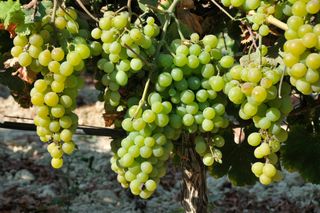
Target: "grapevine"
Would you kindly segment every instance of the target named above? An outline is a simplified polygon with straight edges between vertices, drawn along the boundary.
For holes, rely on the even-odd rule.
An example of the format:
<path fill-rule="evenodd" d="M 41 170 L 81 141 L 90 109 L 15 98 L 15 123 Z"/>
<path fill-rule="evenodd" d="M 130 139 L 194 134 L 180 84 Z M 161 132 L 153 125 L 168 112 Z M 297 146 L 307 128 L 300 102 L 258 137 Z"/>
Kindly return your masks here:
<path fill-rule="evenodd" d="M 1 27 L 10 31 L 13 45 L 8 52 L 23 70 L 37 77 L 28 81 L 32 105 L 38 110 L 34 120 L 40 140 L 48 144 L 47 149 L 52 158 L 51 164 L 56 170 L 63 166 L 64 154 L 71 155 L 77 147 L 73 137 L 78 124 L 78 116 L 74 113 L 78 91 L 84 84 L 83 73 L 94 75 L 100 101 L 104 102 L 106 127 L 111 125 L 126 132 L 126 137 L 112 142 L 111 167 L 122 187 L 130 189 L 131 193 L 147 200 L 156 190 L 162 177 L 166 175 L 171 159 L 185 160 L 184 150 L 191 148 L 206 170 L 214 176 L 229 175 L 231 182 L 245 184 L 255 177 L 265 186 L 282 179 L 282 164 L 297 163 L 290 158 L 292 150 L 288 147 L 291 129 L 295 129 L 292 119 L 296 117 L 308 123 L 315 129 L 319 122 L 317 105 L 319 101 L 320 83 L 319 75 L 320 63 L 320 27 L 319 18 L 320 0 L 292 1 L 229 0 L 207 1 L 208 5 L 217 15 L 221 21 L 214 30 L 207 33 L 194 27 L 195 23 L 182 15 L 196 17 L 192 10 L 195 6 L 184 1 L 170 0 L 155 4 L 137 1 L 138 11 L 130 0 L 122 7 L 105 10 L 101 14 L 91 13 L 81 2 L 78 9 L 55 0 L 46 13 L 36 21 L 26 24 L 19 18 L 12 18 L 10 13 L 0 17 Z M 230 147 L 236 147 L 246 153 L 243 158 L 248 158 L 244 175 L 249 181 L 244 181 L 233 172 L 244 169 L 230 155 Z M 244 129 L 245 138 L 240 138 L 236 145 L 229 137 L 236 128 Z M 297 111 L 307 112 L 309 120 L 297 113 Z M 19 7 L 15 7 L 14 13 L 23 13 Z M 309 167 L 302 172 L 306 174 L 313 169 Z M 231 29 L 236 24 L 238 31 Z M 14 2 L 8 1 L 9 6 Z"/>

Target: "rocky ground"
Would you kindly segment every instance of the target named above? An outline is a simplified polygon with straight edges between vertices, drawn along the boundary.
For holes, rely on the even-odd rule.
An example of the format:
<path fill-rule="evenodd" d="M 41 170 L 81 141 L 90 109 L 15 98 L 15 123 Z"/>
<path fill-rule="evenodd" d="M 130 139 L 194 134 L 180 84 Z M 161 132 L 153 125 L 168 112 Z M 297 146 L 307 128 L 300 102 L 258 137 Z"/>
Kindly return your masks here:
<path fill-rule="evenodd" d="M 108 212 L 112 213 L 137 212 L 156 213 L 163 212 L 167 213 L 184 212 L 179 202 L 181 183 L 178 168 L 171 168 L 167 176 L 163 178 L 162 184 L 152 198 L 146 201 L 134 197 L 126 190 L 121 188 L 116 180 L 116 175 L 111 171 L 109 160 L 111 156 L 110 147 L 111 138 L 78 135 L 75 140 L 78 144 L 79 150 L 66 160 L 64 167 L 60 170 L 51 169 L 49 155 L 46 151 L 46 145 L 39 141 L 34 132 L 3 129 L 0 129 L 0 212 L 93 212 Z M 207 180 L 209 192 L 208 197 L 210 205 L 210 212 L 216 213 L 229 212 L 261 212 L 320 213 L 320 186 L 304 182 L 298 174 L 286 173 L 284 181 L 266 187 L 259 184 L 246 187 L 233 187 L 226 178 L 214 179 L 208 176 Z M 103 105 L 95 101 L 96 93 L 87 87 L 82 93 L 81 100 L 84 105 L 77 109 L 81 124 L 103 126 L 103 120 L 101 116 L 103 111 Z M 6 115 L 32 118 L 34 111 L 22 109 L 14 101 L 5 88 L 0 85 L 0 115 Z M 22 120 L 16 118 L 12 120 Z"/>

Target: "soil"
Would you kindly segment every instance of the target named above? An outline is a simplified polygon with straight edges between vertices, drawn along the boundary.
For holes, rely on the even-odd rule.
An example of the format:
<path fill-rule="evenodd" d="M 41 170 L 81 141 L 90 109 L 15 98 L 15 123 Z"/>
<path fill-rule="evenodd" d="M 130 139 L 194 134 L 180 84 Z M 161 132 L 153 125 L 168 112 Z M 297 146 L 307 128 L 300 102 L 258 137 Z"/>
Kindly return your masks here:
<path fill-rule="evenodd" d="M 53 170 L 50 165 L 50 157 L 46 150 L 47 145 L 41 142 L 34 132 L 4 129 L 0 129 L 0 213 L 15 212 L 110 212 L 115 213 L 119 212 L 173 213 L 184 212 L 179 200 L 181 193 L 181 175 L 178 168 L 171 166 L 167 175 L 163 178 L 159 187 L 151 199 L 143 200 L 133 196 L 128 190 L 122 188 L 116 181 L 116 175 L 110 168 L 109 160 L 112 155 L 110 148 L 111 138 L 78 135 L 74 138 L 79 149 L 71 156 L 66 158 L 64 166 L 61 170 Z M 207 176 L 208 189 L 209 212 L 216 213 L 228 212 L 232 213 L 243 212 L 251 212 L 320 213 L 320 185 L 305 183 L 298 174 L 285 172 L 285 177 L 282 182 L 264 186 L 258 183 L 252 186 L 240 187 L 232 186 L 226 177 L 218 179 Z M 95 101 L 97 95 L 92 87 L 87 87 L 81 91 L 79 102 L 83 104 L 76 111 L 80 118 L 80 124 L 103 127 L 104 123 L 102 116 L 103 110 L 103 104 Z M 34 109 L 22 109 L 13 99 L 6 88 L 0 84 L 0 117 L 9 116 L 31 118 L 34 114 Z M 8 120 L 28 122 L 28 120 L 4 117 Z"/>

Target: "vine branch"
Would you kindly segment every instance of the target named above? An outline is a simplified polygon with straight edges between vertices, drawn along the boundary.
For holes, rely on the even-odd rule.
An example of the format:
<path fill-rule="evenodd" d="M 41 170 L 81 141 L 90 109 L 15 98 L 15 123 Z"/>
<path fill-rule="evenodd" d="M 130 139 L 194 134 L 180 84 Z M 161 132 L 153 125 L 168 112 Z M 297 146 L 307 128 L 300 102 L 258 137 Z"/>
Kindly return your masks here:
<path fill-rule="evenodd" d="M 212 0 L 210 1 L 216 5 L 214 6 L 216 6 L 224 13 L 233 21 L 237 21 L 237 19 L 236 19 L 231 15 L 220 5 L 214 0 Z"/>
<path fill-rule="evenodd" d="M 89 17 L 93 19 L 95 22 L 99 22 L 99 20 L 94 16 L 90 13 L 90 12 L 85 6 L 82 2 L 81 0 L 76 0 L 76 1 L 79 5 Z"/>
<path fill-rule="evenodd" d="M 289 29 L 288 28 L 287 24 L 279 20 L 273 16 L 271 15 L 270 15 L 266 18 L 266 22 L 271 24 L 285 31 Z"/>
<path fill-rule="evenodd" d="M 53 0 L 53 9 L 51 17 L 51 21 L 52 23 L 55 22 L 56 11 L 58 6 L 58 0 Z"/>

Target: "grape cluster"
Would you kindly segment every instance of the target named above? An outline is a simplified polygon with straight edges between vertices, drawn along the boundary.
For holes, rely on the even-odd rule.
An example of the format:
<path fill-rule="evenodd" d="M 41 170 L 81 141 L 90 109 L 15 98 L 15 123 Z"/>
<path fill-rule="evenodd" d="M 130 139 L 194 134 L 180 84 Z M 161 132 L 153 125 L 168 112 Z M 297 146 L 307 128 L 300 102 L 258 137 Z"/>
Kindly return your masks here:
<path fill-rule="evenodd" d="M 73 40 L 74 35 L 78 34 L 79 28 L 76 22 L 77 15 L 74 9 L 70 8 L 65 10 L 59 9 L 54 23 L 50 24 L 47 17 L 43 18 L 41 29 L 37 29 L 40 33 L 33 33 L 29 36 L 19 35 L 14 38 L 14 46 L 11 51 L 12 55 L 17 58 L 20 65 L 34 72 L 41 72 L 42 77 L 34 82 L 34 86 L 30 93 L 32 103 L 37 109 L 37 114 L 34 119 L 34 122 L 37 127 L 37 132 L 42 142 L 50 142 L 47 148 L 52 158 L 51 164 L 53 168 L 60 168 L 63 164 L 63 154 L 70 154 L 75 150 L 75 145 L 72 139 L 73 134 L 76 129 L 78 121 L 77 115 L 72 112 L 76 106 L 76 97 L 79 89 L 82 85 L 82 81 L 79 77 L 79 72 L 85 68 L 84 60 L 91 56 L 90 49 L 85 41 L 77 41 Z M 69 46 L 67 48 L 59 47 L 59 41 L 65 41 L 72 38 Z M 54 39 L 57 35 L 57 41 Z M 57 43 L 49 43 L 55 41 Z"/>
<path fill-rule="evenodd" d="M 273 15 L 275 12 L 275 6 L 273 5 L 268 4 L 264 2 L 262 2 L 258 8 L 256 8 L 255 12 L 251 13 L 247 16 L 248 20 L 252 23 L 252 29 L 256 31 L 258 31 L 259 35 L 263 37 L 268 35 L 270 31 L 269 27 L 266 22 L 266 20 L 269 15 Z"/>
<path fill-rule="evenodd" d="M 235 64 L 225 76 L 226 82 L 224 89 L 225 94 L 227 94 L 230 101 L 240 106 L 239 113 L 239 117 L 244 120 L 252 119 L 255 127 L 260 129 L 260 131 L 251 133 L 248 137 L 247 140 L 250 145 L 255 147 L 254 156 L 259 159 L 266 158 L 269 163 L 266 168 L 270 169 L 269 164 L 275 165 L 277 162 L 277 156 L 275 153 L 279 151 L 281 142 L 284 142 L 287 138 L 287 132 L 281 128 L 281 121 L 293 108 L 290 97 L 291 89 L 290 85 L 285 82 L 282 83 L 281 94 L 279 94 L 279 89 L 281 74 L 284 68 L 280 66 L 278 67 L 268 66 L 266 57 L 262 59 L 265 63 L 263 67 L 258 64 L 260 63 L 252 62 L 245 66 Z M 270 184 L 273 176 L 267 175 L 267 177 L 260 172 L 256 172 L 253 168 L 255 175 L 260 178 L 260 182 L 264 184 Z M 260 162 L 253 165 L 262 165 Z"/>
<path fill-rule="evenodd" d="M 320 81 L 319 77 L 320 61 L 320 24 L 316 22 L 317 23 L 312 24 L 310 16 L 318 14 L 320 10 L 320 4 L 319 0 L 299 1 L 294 2 L 291 7 L 292 15 L 287 19 L 288 30 L 286 30 L 285 35 L 286 41 L 283 47 L 284 52 L 283 56 L 283 60 L 287 68 L 287 72 L 290 77 L 290 83 L 297 88 L 297 90 L 306 95 L 315 92 L 320 92 Z"/>
<path fill-rule="evenodd" d="M 224 85 L 224 79 L 217 73 L 233 66 L 234 60 L 231 56 L 223 56 L 221 50 L 217 48 L 218 40 L 215 35 L 207 35 L 201 41 L 198 34 L 191 34 L 191 41 L 174 40 L 169 47 L 174 54 L 162 51 L 156 59 L 157 73 L 151 79 L 154 90 L 149 94 L 145 103 L 141 105 L 138 99 L 128 100 L 127 105 L 128 110 L 121 124 L 122 128 L 129 133 L 122 141 L 111 161 L 113 170 L 118 173 L 118 180 L 123 187 L 130 187 L 132 193 L 143 198 L 151 197 L 161 177 L 165 175 L 167 163 L 173 148 L 173 142 L 179 139 L 183 133 L 193 134 L 197 133 L 194 139 L 195 150 L 203 159 L 203 163 L 207 166 L 212 166 L 215 161 L 221 163 L 222 154 L 219 148 L 223 146 L 225 142 L 223 137 L 218 134 L 219 130 L 227 127 L 229 123 L 225 115 L 225 109 L 226 99 L 219 95 Z M 113 63 L 109 53 L 98 62 L 98 66 L 106 72 L 104 79 L 109 79 L 121 71 L 121 65 L 126 59 Z M 153 19 L 147 18 L 147 24 L 143 28 L 145 34 L 154 24 Z M 104 70 L 104 64 L 112 65 L 112 71 Z M 128 65 L 127 73 L 134 73 L 132 63 L 130 68 Z M 119 87 L 111 88 L 109 83 L 109 90 L 119 92 Z M 122 49 L 128 52 L 128 45 L 122 45 Z M 133 54 L 131 60 L 140 58 Z M 143 51 L 139 51 L 140 54 L 144 55 Z M 201 135 L 206 132 L 206 136 Z"/>
<path fill-rule="evenodd" d="M 120 104 L 121 96 L 119 88 L 126 86 L 129 78 L 137 73 L 141 72 L 146 65 L 144 59 L 153 55 L 156 50 L 154 45 L 155 41 L 154 39 L 159 33 L 159 28 L 155 22 L 154 18 L 150 17 L 146 18 L 146 23 L 139 23 L 131 24 L 128 12 L 122 12 L 118 14 L 109 11 L 103 14 L 105 15 L 99 21 L 99 27 L 92 29 L 91 36 L 95 39 L 99 40 L 103 43 L 102 46 L 103 51 L 102 58 L 98 61 L 97 66 L 103 73 L 101 78 L 101 82 L 104 86 L 104 99 L 106 104 L 106 108 L 115 108 Z"/>
<path fill-rule="evenodd" d="M 148 100 L 148 104 L 152 108 L 138 109 L 138 105 L 134 105 L 130 107 L 125 118 L 122 122 L 122 128 L 128 132 L 128 136 L 121 141 L 121 145 L 111 160 L 113 172 L 114 171 L 118 173 L 118 180 L 124 188 L 130 187 L 132 193 L 145 199 L 151 196 L 160 180 L 166 173 L 167 161 L 173 148 L 172 139 L 176 139 L 181 135 L 173 128 L 168 126 L 169 118 L 168 114 L 171 112 L 172 106 L 170 102 L 162 100 L 161 96 L 157 93 L 150 93 Z"/>
<path fill-rule="evenodd" d="M 223 57 L 221 50 L 217 48 L 218 38 L 213 35 L 207 35 L 200 41 L 198 34 L 191 34 L 191 41 L 183 42 L 176 40 L 172 42 L 171 48 L 175 53 L 173 57 L 169 54 L 161 54 L 158 60 L 162 71 L 159 75 L 155 83 L 155 88 L 163 97 L 167 97 L 174 106 L 173 113 L 169 118 L 169 122 L 173 127 L 177 129 L 181 128 L 188 133 L 200 133 L 195 139 L 195 149 L 199 155 L 203 157 L 203 163 L 207 166 L 212 166 L 214 162 L 221 162 L 222 154 L 218 148 L 222 147 L 224 143 L 224 139 L 219 135 L 211 135 L 204 137 L 200 134 L 207 133 L 218 133 L 220 129 L 227 127 L 229 123 L 225 115 L 225 100 L 223 96 L 219 96 L 219 92 L 223 89 L 224 81 L 218 72 L 229 68 L 233 65 L 234 61 L 233 57 L 227 55 Z"/>

